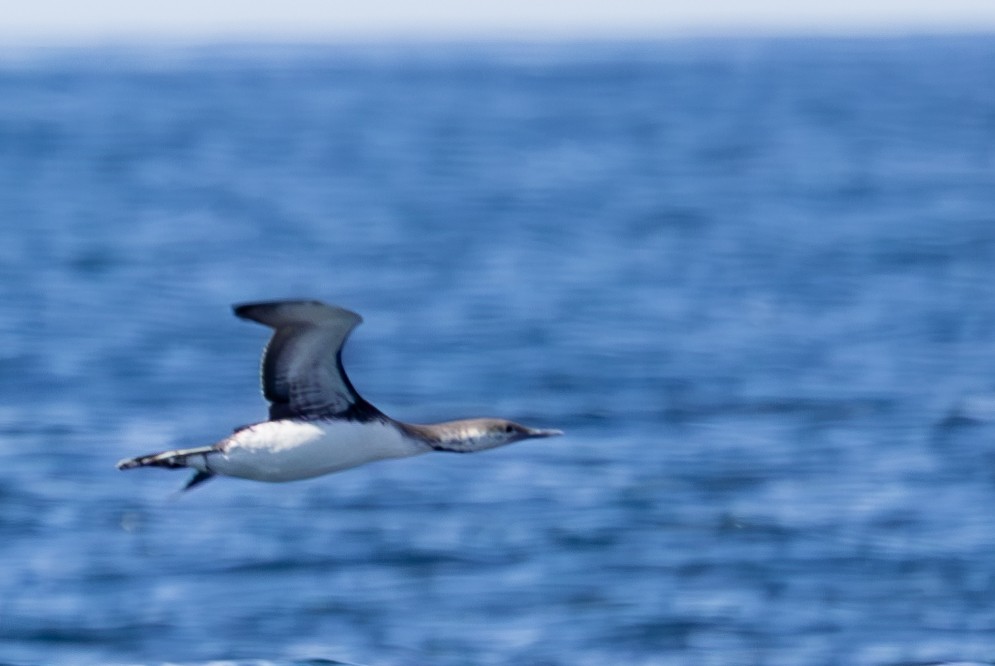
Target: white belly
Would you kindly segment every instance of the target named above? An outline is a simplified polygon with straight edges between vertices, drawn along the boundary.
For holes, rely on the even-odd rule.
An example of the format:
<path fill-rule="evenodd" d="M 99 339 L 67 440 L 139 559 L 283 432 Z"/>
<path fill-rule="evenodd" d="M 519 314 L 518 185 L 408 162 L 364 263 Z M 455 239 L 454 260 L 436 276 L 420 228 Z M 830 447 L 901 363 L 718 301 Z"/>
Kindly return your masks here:
<path fill-rule="evenodd" d="M 431 450 L 428 446 L 403 436 L 394 425 L 375 422 L 326 421 L 302 421 L 285 420 L 260 423 L 238 431 L 222 444 L 222 451 L 207 455 L 205 469 L 214 473 L 263 481 L 289 481 L 314 477 L 346 469 L 378 460 L 416 455 Z"/>

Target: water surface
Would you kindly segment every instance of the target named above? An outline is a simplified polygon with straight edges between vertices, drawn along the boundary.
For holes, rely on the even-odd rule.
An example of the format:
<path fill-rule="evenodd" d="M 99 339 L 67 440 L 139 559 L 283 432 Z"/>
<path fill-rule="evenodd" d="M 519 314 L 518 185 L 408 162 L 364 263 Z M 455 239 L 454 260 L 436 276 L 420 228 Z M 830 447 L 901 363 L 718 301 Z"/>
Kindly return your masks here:
<path fill-rule="evenodd" d="M 995 40 L 920 39 L 459 46 L 148 49 L 7 53 L 0 72 L 0 659 L 13 664 L 295 663 L 322 659 L 381 665 L 511 664 L 899 665 L 995 655 L 995 281 Z M 265 415 L 255 363 L 268 332 L 230 316 L 232 302 L 293 296 L 323 298 L 364 314 L 344 357 L 359 391 L 393 417 L 419 422 L 491 414 L 569 434 L 471 456 L 431 455 L 284 486 L 221 479 L 178 497 L 185 475 L 154 470 L 116 472 L 115 460 L 160 449 L 205 444 Z"/>

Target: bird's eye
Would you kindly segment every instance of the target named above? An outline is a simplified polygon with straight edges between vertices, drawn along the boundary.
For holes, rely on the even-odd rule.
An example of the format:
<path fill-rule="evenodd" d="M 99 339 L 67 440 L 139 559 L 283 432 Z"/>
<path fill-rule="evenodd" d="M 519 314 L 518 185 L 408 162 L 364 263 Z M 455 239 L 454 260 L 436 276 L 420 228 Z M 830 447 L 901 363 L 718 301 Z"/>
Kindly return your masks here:
<path fill-rule="evenodd" d="M 505 426 L 504 431 L 509 434 L 513 432 L 515 430 L 514 429 L 512 425 L 509 424 Z"/>

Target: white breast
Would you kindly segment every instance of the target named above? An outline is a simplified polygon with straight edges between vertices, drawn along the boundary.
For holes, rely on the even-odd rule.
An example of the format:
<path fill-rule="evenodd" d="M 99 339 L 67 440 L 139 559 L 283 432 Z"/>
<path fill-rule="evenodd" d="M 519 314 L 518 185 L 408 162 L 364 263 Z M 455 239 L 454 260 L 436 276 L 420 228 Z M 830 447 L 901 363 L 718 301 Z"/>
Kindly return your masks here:
<path fill-rule="evenodd" d="M 405 436 L 390 423 L 323 420 L 307 421 L 282 420 L 265 422 L 240 430 L 222 444 L 222 452 L 210 455 L 206 465 L 210 472 L 263 481 L 288 481 L 309 478 L 342 470 L 378 460 L 416 455 L 431 450 L 428 446 Z"/>

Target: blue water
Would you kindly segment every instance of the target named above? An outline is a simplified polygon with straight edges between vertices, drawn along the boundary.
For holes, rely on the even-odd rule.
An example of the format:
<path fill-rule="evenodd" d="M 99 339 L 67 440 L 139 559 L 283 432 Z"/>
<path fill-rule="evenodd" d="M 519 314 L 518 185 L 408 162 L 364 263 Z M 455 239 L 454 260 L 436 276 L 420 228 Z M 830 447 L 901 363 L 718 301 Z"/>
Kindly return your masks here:
<path fill-rule="evenodd" d="M 901 665 L 995 658 L 995 38 L 687 41 L 656 44 L 460 45 L 168 48 L 6 51 L 0 60 L 0 659 L 5 664 L 312 663 L 342 661 L 381 666 L 495 664 Z M 221 478 L 180 497 L 185 474 L 156 470 L 116 471 L 120 457 L 215 441 L 240 424 L 264 418 L 255 364 L 268 332 L 230 316 L 231 302 L 294 296 L 326 299 L 365 315 L 344 354 L 354 384 L 392 417 L 418 422 L 488 414 L 567 431 L 568 436 L 467 456 L 438 454 L 377 464 L 306 482 L 272 485 Z"/>

